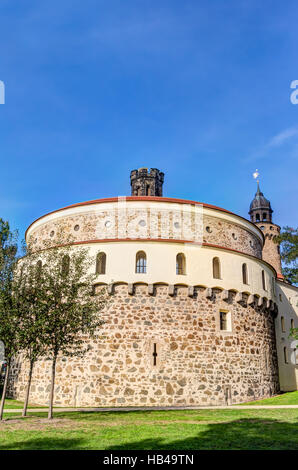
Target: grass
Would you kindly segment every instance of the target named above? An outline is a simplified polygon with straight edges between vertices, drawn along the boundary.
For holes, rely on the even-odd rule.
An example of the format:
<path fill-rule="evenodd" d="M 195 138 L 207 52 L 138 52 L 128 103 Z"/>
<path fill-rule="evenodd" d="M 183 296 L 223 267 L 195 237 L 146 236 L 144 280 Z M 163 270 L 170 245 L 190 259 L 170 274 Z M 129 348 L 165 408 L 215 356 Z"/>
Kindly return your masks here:
<path fill-rule="evenodd" d="M 47 421 L 45 413 L 35 413 L 28 418 L 23 419 L 15 415 L 6 414 L 6 420 L 0 424 L 0 450 L 21 449 L 38 449 L 49 450 L 53 449 L 124 450 L 190 450 L 213 449 L 292 449 L 298 450 L 298 435 L 297 431 L 298 409 L 244 410 L 232 410 L 187 410 L 165 411 L 93 412 L 75 412 L 63 413 L 55 412 L 53 421 Z"/>
<path fill-rule="evenodd" d="M 294 392 L 289 392 L 270 398 L 260 400 L 246 403 L 243 403 L 243 405 L 298 405 L 298 391 L 292 391 Z"/>
<path fill-rule="evenodd" d="M 8 398 L 6 398 L 5 403 L 5 409 L 22 409 L 24 405 L 24 403 L 23 402 Z M 44 406 L 42 406 L 34 404 L 29 404 L 29 408 L 44 408 Z"/>

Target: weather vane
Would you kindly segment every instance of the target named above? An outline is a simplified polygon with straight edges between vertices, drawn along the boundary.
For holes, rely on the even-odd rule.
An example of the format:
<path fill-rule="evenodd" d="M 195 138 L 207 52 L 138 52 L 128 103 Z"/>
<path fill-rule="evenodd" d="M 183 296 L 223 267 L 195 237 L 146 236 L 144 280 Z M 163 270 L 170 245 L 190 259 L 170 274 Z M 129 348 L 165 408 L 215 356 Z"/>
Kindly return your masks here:
<path fill-rule="evenodd" d="M 257 183 L 259 183 L 259 174 L 260 176 L 258 169 L 256 169 L 256 170 L 253 174 L 253 178 L 256 179 L 257 179 Z"/>

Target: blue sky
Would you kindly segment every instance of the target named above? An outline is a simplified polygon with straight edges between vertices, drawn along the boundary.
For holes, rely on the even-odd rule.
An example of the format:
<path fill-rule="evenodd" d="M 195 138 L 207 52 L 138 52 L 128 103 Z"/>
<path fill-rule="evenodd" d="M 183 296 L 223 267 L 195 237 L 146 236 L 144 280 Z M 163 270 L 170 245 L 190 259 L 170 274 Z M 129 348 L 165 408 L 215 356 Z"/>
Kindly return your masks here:
<path fill-rule="evenodd" d="M 272 202 L 274 222 L 297 227 L 298 107 L 290 102 L 290 83 L 298 77 L 298 6 L 296 1 L 192 0 L 108 0 L 64 0 L 47 2 L 27 0 L 0 0 L 0 78 L 6 85 L 6 103 L 0 106 L 0 150 L 1 160 L 0 217 L 9 220 L 14 228 L 19 228 L 22 237 L 27 225 L 42 214 L 66 205 L 90 199 L 130 194 L 129 170 L 144 166 L 158 168 L 165 172 L 164 196 L 187 198 L 218 205 L 247 217 L 248 207 L 256 189 L 252 174 L 257 167 L 261 174 L 261 189 Z"/>

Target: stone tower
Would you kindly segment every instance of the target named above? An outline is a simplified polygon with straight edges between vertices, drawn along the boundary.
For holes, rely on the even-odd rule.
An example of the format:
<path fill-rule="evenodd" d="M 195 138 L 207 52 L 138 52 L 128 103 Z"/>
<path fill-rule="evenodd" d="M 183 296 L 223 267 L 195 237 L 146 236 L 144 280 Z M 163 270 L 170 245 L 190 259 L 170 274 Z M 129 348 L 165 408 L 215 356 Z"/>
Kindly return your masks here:
<path fill-rule="evenodd" d="M 132 170 L 130 175 L 131 187 L 131 196 L 155 196 L 162 197 L 163 190 L 164 174 L 157 169 L 151 168 L 149 172 L 147 168 L 140 168 L 137 170 Z"/>
<path fill-rule="evenodd" d="M 280 249 L 279 245 L 274 242 L 275 237 L 279 235 L 280 231 L 280 227 L 272 222 L 272 215 L 273 211 L 269 200 L 265 198 L 259 187 L 259 183 L 258 181 L 257 191 L 254 198 L 251 203 L 249 213 L 251 221 L 263 231 L 265 239 L 265 242 L 262 253 L 262 258 L 270 264 L 276 269 L 277 273 L 281 275 L 281 266 Z"/>

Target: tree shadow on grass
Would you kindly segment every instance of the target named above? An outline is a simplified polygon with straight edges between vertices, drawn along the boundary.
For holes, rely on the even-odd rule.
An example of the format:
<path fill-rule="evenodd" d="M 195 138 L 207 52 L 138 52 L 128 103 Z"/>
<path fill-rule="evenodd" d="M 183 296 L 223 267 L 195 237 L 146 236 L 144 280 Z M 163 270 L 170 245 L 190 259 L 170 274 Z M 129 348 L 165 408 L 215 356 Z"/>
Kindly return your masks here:
<path fill-rule="evenodd" d="M 229 422 L 213 424 L 208 424 L 208 429 L 200 432 L 192 437 L 172 441 L 166 437 L 166 428 L 164 438 L 148 439 L 131 442 L 118 446 L 111 446 L 104 449 L 107 450 L 210 450 L 298 450 L 298 440 L 297 423 L 292 423 L 269 419 L 242 419 Z"/>
<path fill-rule="evenodd" d="M 156 422 L 156 436 L 148 439 L 142 439 L 142 428 L 146 429 L 146 423 L 142 426 L 137 426 L 135 435 L 139 435 L 140 439 L 117 445 L 103 445 L 102 436 L 98 435 L 98 441 L 93 439 L 91 443 L 87 436 L 82 438 L 62 437 L 39 437 L 16 441 L 6 444 L 0 443 L 0 450 L 67 450 L 100 449 L 108 451 L 121 450 L 227 450 L 298 450 L 298 443 L 297 422 L 287 422 L 271 419 L 252 419 L 247 418 L 221 423 L 199 424 L 171 423 L 160 425 Z M 125 427 L 121 426 L 121 430 L 117 428 L 117 438 L 122 435 L 125 442 Z M 190 436 L 183 439 L 175 438 L 186 433 Z"/>
<path fill-rule="evenodd" d="M 4 444 L 0 444 L 0 450 L 76 450 L 83 449 L 88 441 L 86 439 L 62 438 L 49 437 L 45 438 L 38 438 L 20 441 L 18 442 L 15 441 L 8 445 Z"/>

